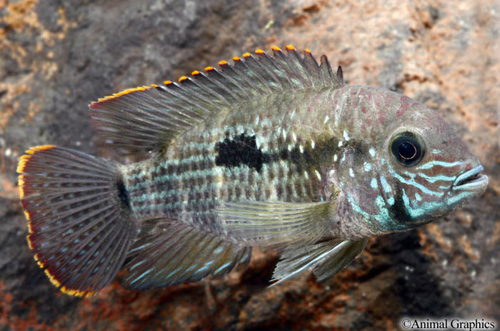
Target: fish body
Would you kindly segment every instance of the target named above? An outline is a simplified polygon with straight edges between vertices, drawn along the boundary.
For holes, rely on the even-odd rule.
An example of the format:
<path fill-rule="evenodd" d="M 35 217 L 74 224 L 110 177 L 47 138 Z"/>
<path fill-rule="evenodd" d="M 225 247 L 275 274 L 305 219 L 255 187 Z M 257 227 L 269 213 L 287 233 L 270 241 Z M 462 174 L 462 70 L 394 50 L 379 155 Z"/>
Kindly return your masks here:
<path fill-rule="evenodd" d="M 273 247 L 280 250 L 282 258 L 275 271 L 274 280 L 282 281 L 304 270 L 313 270 L 320 281 L 326 279 L 351 262 L 363 249 L 368 238 L 393 232 L 408 230 L 438 218 L 484 192 L 487 179 L 478 160 L 454 134 L 450 127 L 436 112 L 405 96 L 377 87 L 344 85 L 341 68 L 334 74 L 324 55 L 319 65 L 308 50 L 301 56 L 289 45 L 286 54 L 274 46 L 272 57 L 260 50 L 233 58 L 233 66 L 221 60 L 218 70 L 208 66 L 203 74 L 195 70 L 191 78 L 182 76 L 177 84 L 171 82 L 128 90 L 92 103 L 90 107 L 93 124 L 115 151 L 142 159 L 133 164 L 116 164 L 71 150 L 50 146 L 33 148 L 22 158 L 18 170 L 22 202 L 31 227 L 28 240 L 37 260 L 54 284 L 67 293 L 78 295 L 91 294 L 108 284 L 122 267 L 125 271 L 121 282 L 130 289 L 150 289 L 227 274 L 237 265 L 249 262 L 252 247 Z"/>

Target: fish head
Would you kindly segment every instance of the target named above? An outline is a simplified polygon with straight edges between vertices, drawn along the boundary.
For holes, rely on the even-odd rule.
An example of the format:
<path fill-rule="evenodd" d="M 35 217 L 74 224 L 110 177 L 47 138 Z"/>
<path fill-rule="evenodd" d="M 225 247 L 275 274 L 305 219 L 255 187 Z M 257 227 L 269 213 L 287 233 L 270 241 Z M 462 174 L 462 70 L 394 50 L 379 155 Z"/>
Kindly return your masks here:
<path fill-rule="evenodd" d="M 339 176 L 342 183 L 355 183 L 356 187 L 344 187 L 352 209 L 363 215 L 366 222 L 379 231 L 387 233 L 409 229 L 434 220 L 461 206 L 471 199 L 485 192 L 488 182 L 488 177 L 480 172 L 484 169 L 477 157 L 471 153 L 466 145 L 453 131 L 452 127 L 433 110 L 409 98 L 389 91 L 385 92 L 391 94 L 390 102 L 384 104 L 384 109 L 375 111 L 384 111 L 384 123 L 370 132 L 372 138 L 353 149 L 350 156 L 344 156 L 346 164 L 339 167 Z M 403 102 L 407 105 L 405 111 L 401 112 Z M 348 171 L 352 177 L 350 182 Z"/>
<path fill-rule="evenodd" d="M 426 107 L 422 104 L 407 98 L 406 103 L 411 100 L 411 104 L 403 116 L 397 117 L 397 109 L 401 109 L 397 104 L 393 108 L 392 116 L 393 124 L 386 126 L 391 129 L 378 146 L 380 154 L 379 167 L 381 175 L 385 177 L 388 187 L 383 182 L 378 193 L 383 194 L 393 204 L 388 206 L 389 214 L 394 222 L 398 224 L 417 225 L 431 221 L 463 205 L 469 200 L 482 194 L 486 189 L 488 182 L 488 177 L 480 172 L 484 169 L 478 159 L 455 133 L 449 123 L 439 116 L 437 112 Z"/>

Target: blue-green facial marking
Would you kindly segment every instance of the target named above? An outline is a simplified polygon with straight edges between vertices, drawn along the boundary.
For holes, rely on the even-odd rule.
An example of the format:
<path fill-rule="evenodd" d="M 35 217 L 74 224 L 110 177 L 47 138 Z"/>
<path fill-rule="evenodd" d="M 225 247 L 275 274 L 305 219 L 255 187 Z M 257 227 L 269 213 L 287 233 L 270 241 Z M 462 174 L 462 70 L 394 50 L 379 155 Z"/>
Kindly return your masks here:
<path fill-rule="evenodd" d="M 385 112 L 383 125 L 370 129 L 370 139 L 363 137 L 364 130 L 358 136 L 349 134 L 351 148 L 345 148 L 338 166 L 338 176 L 352 211 L 360 221 L 377 231 L 384 232 L 399 231 L 412 228 L 434 220 L 462 205 L 467 201 L 483 193 L 486 188 L 488 180 L 486 176 L 480 174 L 482 167 L 477 159 L 454 133 L 448 124 L 434 111 L 410 99 L 395 94 L 388 100 L 397 100 L 384 104 L 380 104 Z M 400 107 L 399 98 L 404 102 L 412 102 L 404 114 L 399 114 Z"/>

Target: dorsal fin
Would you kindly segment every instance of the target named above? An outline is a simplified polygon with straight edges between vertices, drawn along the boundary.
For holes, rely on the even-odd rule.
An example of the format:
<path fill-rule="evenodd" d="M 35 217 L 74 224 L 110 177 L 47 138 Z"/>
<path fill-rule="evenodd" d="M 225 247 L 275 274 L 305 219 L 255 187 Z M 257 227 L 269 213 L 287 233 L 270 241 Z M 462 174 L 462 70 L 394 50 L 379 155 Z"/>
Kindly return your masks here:
<path fill-rule="evenodd" d="M 151 152 L 162 152 L 174 138 L 207 118 L 212 117 L 222 109 L 268 94 L 311 88 L 337 88 L 343 86 L 343 80 L 341 68 L 334 74 L 326 57 L 322 55 L 320 64 L 317 63 L 310 51 L 306 49 L 302 58 L 293 46 L 287 45 L 285 54 L 277 46 L 272 47 L 272 57 L 258 48 L 254 54 L 246 53 L 241 57 L 233 57 L 233 65 L 223 60 L 218 63 L 219 69 L 207 66 L 203 72 L 195 70 L 190 77 L 184 76 L 180 77 L 178 82 L 165 81 L 163 85 L 144 86 L 126 90 L 98 100 L 89 105 L 92 122 L 106 143 L 112 144 L 119 154 L 144 158 Z"/>

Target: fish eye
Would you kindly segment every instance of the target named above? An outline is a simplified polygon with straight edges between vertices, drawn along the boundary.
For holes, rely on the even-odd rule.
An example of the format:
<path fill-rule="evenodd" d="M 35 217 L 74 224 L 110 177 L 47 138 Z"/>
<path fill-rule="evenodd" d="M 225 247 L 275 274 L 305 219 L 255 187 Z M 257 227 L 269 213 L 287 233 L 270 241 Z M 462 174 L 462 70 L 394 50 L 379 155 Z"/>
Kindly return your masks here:
<path fill-rule="evenodd" d="M 404 132 L 402 133 L 398 133 L 392 140 L 390 145 L 390 149 L 391 153 L 398 163 L 404 166 L 410 167 L 418 164 L 424 155 L 425 147 L 422 141 L 419 136 L 411 132 Z"/>

